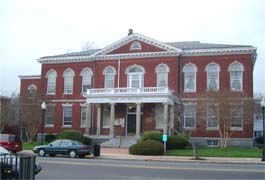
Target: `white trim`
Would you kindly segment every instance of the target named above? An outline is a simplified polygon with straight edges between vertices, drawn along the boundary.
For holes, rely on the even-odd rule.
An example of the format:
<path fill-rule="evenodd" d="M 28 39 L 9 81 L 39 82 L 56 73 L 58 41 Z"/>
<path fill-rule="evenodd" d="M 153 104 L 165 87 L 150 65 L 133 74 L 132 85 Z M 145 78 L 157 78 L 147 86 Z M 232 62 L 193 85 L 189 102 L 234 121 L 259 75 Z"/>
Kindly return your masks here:
<path fill-rule="evenodd" d="M 207 86 L 206 84 L 207 91 L 218 91 L 220 88 L 220 84 L 219 86 L 220 82 L 220 65 L 214 62 L 210 62 L 212 63 L 207 64 L 205 68 L 205 70 L 207 74 Z M 209 73 L 210 71 L 208 70 L 209 66 L 210 66 L 213 65 L 217 67 L 217 71 L 215 71 L 217 74 L 217 76 L 215 80 L 216 80 L 217 85 L 216 90 L 213 90 L 209 89 L 209 82 L 210 84 L 209 77 Z"/>
<path fill-rule="evenodd" d="M 196 64 L 190 62 L 186 64 L 183 66 L 182 72 L 184 72 L 184 93 L 193 93 L 197 92 L 197 73 L 198 69 L 196 65 Z M 187 66 L 193 66 L 195 70 L 194 73 L 195 73 L 194 76 L 194 89 L 187 89 L 186 86 L 186 72 L 187 72 L 186 70 Z"/>
<path fill-rule="evenodd" d="M 74 105 L 71 103 L 63 103 L 62 106 L 65 107 L 72 107 Z"/>
<path fill-rule="evenodd" d="M 55 78 L 57 78 L 57 74 L 56 70 L 52 69 L 51 68 L 48 72 L 47 70 L 45 77 L 48 78 L 49 74 L 53 73 L 54 71 L 55 75 Z"/>
<path fill-rule="evenodd" d="M 140 42 L 136 40 L 137 41 L 133 41 L 131 44 L 129 49 L 131 50 L 129 51 L 140 50 L 142 49 L 141 43 Z M 133 47 L 136 46 L 138 47 Z"/>
<path fill-rule="evenodd" d="M 141 72 L 136 72 L 139 73 L 144 73 L 142 74 L 146 73 L 145 68 L 144 67 L 140 65 L 134 64 L 135 65 L 131 65 L 126 68 L 125 73 L 126 74 L 128 74 L 130 70 L 131 69 L 135 67 L 137 67 L 141 69 L 143 71 Z"/>
<path fill-rule="evenodd" d="M 41 75 L 19 75 L 18 77 L 21 79 L 41 79 Z"/>
<path fill-rule="evenodd" d="M 71 75 L 73 78 L 75 75 L 75 73 L 73 69 L 71 68 L 67 68 L 63 73 L 63 77 L 67 76 L 66 75 L 65 73 L 69 72 L 69 70 L 72 74 Z"/>
<path fill-rule="evenodd" d="M 115 74 L 117 74 L 116 70 L 113 66 L 109 65 L 105 67 L 102 73 L 104 75 L 105 75 L 108 68 L 110 68 L 115 72 L 113 74 L 117 75 Z"/>
<path fill-rule="evenodd" d="M 30 84 L 27 89 L 30 90 L 33 86 L 34 90 L 37 90 L 38 89 L 36 85 L 34 84 Z"/>
<path fill-rule="evenodd" d="M 93 72 L 90 67 L 85 67 L 85 69 L 84 67 L 80 73 L 80 76 L 85 76 L 83 75 L 85 71 L 89 71 L 90 75 L 93 76 Z"/>
<path fill-rule="evenodd" d="M 68 103 L 81 102 L 86 102 L 86 100 L 84 99 L 53 99 L 55 100 L 50 100 L 50 102 L 63 102 Z"/>

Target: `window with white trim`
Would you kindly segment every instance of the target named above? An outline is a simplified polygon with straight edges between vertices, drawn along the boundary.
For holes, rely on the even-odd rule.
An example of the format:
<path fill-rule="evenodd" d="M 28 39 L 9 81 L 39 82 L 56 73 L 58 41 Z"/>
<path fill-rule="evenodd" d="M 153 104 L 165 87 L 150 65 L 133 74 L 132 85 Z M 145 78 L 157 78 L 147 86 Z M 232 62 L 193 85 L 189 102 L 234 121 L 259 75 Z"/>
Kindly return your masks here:
<path fill-rule="evenodd" d="M 62 125 L 65 126 L 72 126 L 72 106 L 63 106 L 63 121 Z"/>
<path fill-rule="evenodd" d="M 206 68 L 207 74 L 207 90 L 210 91 L 215 91 L 219 90 L 219 73 L 220 69 L 219 65 L 212 63 L 210 64 L 208 64 Z"/>
<path fill-rule="evenodd" d="M 161 64 L 156 67 L 157 79 L 157 87 L 167 87 L 168 85 L 168 75 L 169 69 L 167 65 L 165 64 Z"/>
<path fill-rule="evenodd" d="M 196 109 L 195 105 L 185 105 L 184 108 L 184 128 L 191 129 L 195 128 L 196 126 Z"/>
<path fill-rule="evenodd" d="M 32 84 L 28 86 L 28 87 L 29 94 L 33 94 L 36 93 L 37 89 L 36 85 Z"/>
<path fill-rule="evenodd" d="M 155 109 L 155 115 L 156 125 L 156 129 L 162 129 L 163 127 L 163 108 L 162 104 L 156 104 Z"/>
<path fill-rule="evenodd" d="M 103 107 L 103 128 L 109 128 L 110 124 L 110 106 L 106 105 Z"/>
<path fill-rule="evenodd" d="M 114 68 L 110 66 L 109 66 L 105 68 L 103 72 L 103 73 L 105 77 L 105 81 L 104 85 L 105 83 L 104 87 L 107 88 L 114 88 L 115 84 L 115 76 L 116 72 Z"/>
<path fill-rule="evenodd" d="M 230 110 L 230 114 L 231 118 L 230 124 L 231 130 L 243 130 L 243 107 L 241 106 L 232 106 Z"/>
<path fill-rule="evenodd" d="M 141 50 L 142 48 L 141 43 L 139 41 L 136 41 L 132 42 L 132 43 L 130 47 L 130 50 Z"/>
<path fill-rule="evenodd" d="M 93 74 L 90 68 L 86 68 L 84 69 L 83 69 L 80 75 L 82 76 L 82 93 L 86 93 L 88 88 L 89 89 L 91 88 L 92 76 Z"/>
<path fill-rule="evenodd" d="M 46 74 L 47 82 L 47 94 L 55 94 L 56 88 L 56 81 L 57 75 L 56 71 L 52 70 L 51 70 Z"/>
<path fill-rule="evenodd" d="M 243 72 L 244 68 L 242 64 L 238 62 L 236 62 L 234 63 L 229 66 L 230 76 L 230 87 L 232 91 L 242 91 L 243 89 L 243 84 L 242 86 L 243 78 Z"/>
<path fill-rule="evenodd" d="M 130 67 L 127 72 L 127 87 L 130 88 L 140 88 L 144 87 L 144 69 L 140 66 L 132 66 L 134 67 Z"/>
<path fill-rule="evenodd" d="M 87 108 L 85 106 L 81 106 L 80 111 L 80 127 L 85 127 L 86 125 L 86 120 L 87 112 Z"/>
<path fill-rule="evenodd" d="M 206 116 L 207 122 L 207 130 L 215 130 L 219 128 L 218 110 L 218 107 L 214 106 L 215 107 L 207 107 L 206 114 L 207 118 Z"/>
<path fill-rule="evenodd" d="M 195 65 L 193 64 L 186 64 L 183 69 L 184 75 L 184 92 L 196 92 L 196 75 L 197 69 Z"/>
<path fill-rule="evenodd" d="M 218 140 L 213 139 L 215 140 L 207 140 L 207 143 L 208 147 L 218 147 Z"/>
<path fill-rule="evenodd" d="M 52 127 L 54 126 L 55 112 L 55 106 L 53 105 L 48 105 L 46 110 L 45 117 L 45 127 Z"/>
<path fill-rule="evenodd" d="M 64 94 L 72 94 L 73 92 L 73 84 L 74 74 L 73 70 L 69 69 L 68 69 L 63 73 L 64 81 Z"/>

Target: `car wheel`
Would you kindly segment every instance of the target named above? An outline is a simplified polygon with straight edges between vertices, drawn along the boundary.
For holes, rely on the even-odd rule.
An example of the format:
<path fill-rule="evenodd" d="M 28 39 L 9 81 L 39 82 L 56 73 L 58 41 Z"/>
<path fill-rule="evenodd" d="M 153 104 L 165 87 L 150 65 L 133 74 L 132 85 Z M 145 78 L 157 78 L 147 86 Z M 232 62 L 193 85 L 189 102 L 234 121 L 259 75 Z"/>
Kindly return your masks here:
<path fill-rule="evenodd" d="M 76 156 L 76 152 L 73 150 L 72 149 L 69 153 L 69 155 L 71 158 L 75 158 Z"/>
<path fill-rule="evenodd" d="M 55 157 L 57 155 L 55 154 L 49 154 L 50 157 Z"/>
<path fill-rule="evenodd" d="M 82 158 L 86 157 L 84 156 L 86 155 L 80 155 L 77 157 Z"/>
<path fill-rule="evenodd" d="M 45 150 L 44 149 L 40 149 L 39 151 L 39 155 L 42 157 L 46 156 L 45 155 Z"/>

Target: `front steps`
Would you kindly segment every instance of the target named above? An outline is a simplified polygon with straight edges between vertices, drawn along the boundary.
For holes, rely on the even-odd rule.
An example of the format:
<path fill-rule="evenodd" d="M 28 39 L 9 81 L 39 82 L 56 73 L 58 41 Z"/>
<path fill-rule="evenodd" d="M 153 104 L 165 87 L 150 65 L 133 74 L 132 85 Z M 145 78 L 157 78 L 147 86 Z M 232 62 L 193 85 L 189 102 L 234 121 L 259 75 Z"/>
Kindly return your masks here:
<path fill-rule="evenodd" d="M 137 143 L 137 138 L 133 136 L 128 136 L 122 137 L 124 136 L 118 136 L 120 137 L 116 137 L 112 138 L 105 142 L 101 143 L 101 145 L 99 146 L 103 147 L 120 148 L 128 148 L 132 145 Z"/>

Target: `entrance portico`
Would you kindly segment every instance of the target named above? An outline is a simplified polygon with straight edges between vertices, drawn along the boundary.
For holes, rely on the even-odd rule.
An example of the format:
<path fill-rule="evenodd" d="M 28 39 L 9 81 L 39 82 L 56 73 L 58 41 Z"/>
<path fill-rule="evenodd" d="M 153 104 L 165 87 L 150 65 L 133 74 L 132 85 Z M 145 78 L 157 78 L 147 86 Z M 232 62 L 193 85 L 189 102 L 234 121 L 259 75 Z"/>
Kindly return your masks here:
<path fill-rule="evenodd" d="M 96 129 L 96 135 L 101 136 L 101 104 L 109 104 L 110 108 L 109 125 L 109 138 L 115 137 L 115 124 L 117 124 L 115 116 L 115 109 L 118 104 L 125 104 L 127 109 L 125 119 L 123 126 L 126 132 L 124 135 L 132 135 L 134 134 L 137 139 L 140 138 L 142 122 L 143 121 L 142 116 L 143 112 L 142 108 L 144 104 L 148 103 L 157 104 L 163 104 L 163 134 L 172 133 L 174 128 L 174 105 L 176 101 L 176 97 L 175 97 L 170 89 L 166 87 L 147 87 L 143 88 L 122 88 L 100 89 L 89 89 L 85 95 L 87 104 L 87 113 L 86 134 L 89 135 L 89 130 L 91 122 L 91 104 L 96 104 L 96 118 L 97 122 Z M 129 107 L 130 108 L 134 108 L 134 112 L 130 111 Z"/>

